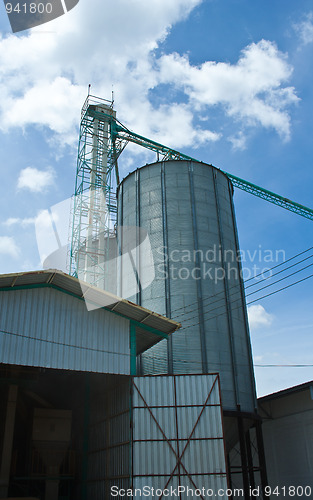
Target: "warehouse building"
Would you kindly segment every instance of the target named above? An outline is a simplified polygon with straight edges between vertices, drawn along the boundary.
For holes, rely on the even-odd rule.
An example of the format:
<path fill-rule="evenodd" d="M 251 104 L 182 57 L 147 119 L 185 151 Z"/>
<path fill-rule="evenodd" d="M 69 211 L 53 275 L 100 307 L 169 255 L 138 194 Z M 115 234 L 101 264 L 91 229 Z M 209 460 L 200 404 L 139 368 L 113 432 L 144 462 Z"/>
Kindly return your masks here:
<path fill-rule="evenodd" d="M 178 329 L 178 323 L 144 308 L 83 283 L 59 271 L 48 270 L 0 276 L 0 395 L 2 403 L 0 410 L 0 498 L 26 498 L 52 500 L 77 500 L 110 498 L 111 488 L 175 487 L 179 484 L 193 487 L 227 488 L 227 476 L 219 380 L 218 374 L 205 375 L 136 377 L 136 359 L 143 352 Z"/>
<path fill-rule="evenodd" d="M 258 399 L 259 412 L 263 420 L 263 430 L 265 451 L 268 475 L 268 483 L 271 489 L 287 497 L 311 497 L 313 492 L 313 380 L 306 383 L 271 394 Z"/>

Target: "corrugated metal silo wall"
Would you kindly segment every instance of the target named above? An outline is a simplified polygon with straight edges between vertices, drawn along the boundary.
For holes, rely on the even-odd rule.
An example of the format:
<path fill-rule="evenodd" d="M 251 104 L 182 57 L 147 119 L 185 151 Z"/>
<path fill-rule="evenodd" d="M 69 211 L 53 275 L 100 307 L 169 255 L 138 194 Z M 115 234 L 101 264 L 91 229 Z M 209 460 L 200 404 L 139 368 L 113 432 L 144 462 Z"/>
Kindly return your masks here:
<path fill-rule="evenodd" d="M 239 275 L 241 266 L 238 260 L 238 240 L 232 198 L 232 187 L 226 175 L 211 166 L 201 163 L 182 161 L 169 161 L 148 165 L 132 173 L 122 181 L 118 194 L 118 226 L 140 226 L 147 230 L 153 251 L 156 276 L 151 285 L 129 298 L 143 306 L 182 322 L 182 329 L 174 334 L 168 344 L 164 341 L 142 355 L 142 374 L 161 373 L 197 373 L 220 372 L 223 405 L 224 409 L 236 410 L 239 404 L 243 411 L 255 411 L 255 388 L 251 352 L 242 281 Z M 152 269 L 140 265 L 140 254 L 136 264 L 139 277 L 144 281 Z M 123 297 L 127 297 L 127 283 L 123 280 L 118 291 Z"/>

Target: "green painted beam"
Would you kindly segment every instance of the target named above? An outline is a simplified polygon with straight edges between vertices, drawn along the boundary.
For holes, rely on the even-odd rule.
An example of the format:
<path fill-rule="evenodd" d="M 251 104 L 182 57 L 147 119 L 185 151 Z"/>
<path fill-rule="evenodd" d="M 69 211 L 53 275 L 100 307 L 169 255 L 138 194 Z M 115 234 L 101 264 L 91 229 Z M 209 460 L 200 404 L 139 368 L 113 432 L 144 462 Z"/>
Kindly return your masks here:
<path fill-rule="evenodd" d="M 136 376 L 136 358 L 137 354 L 136 337 L 136 326 L 131 320 L 130 325 L 130 375 L 132 376 Z"/>

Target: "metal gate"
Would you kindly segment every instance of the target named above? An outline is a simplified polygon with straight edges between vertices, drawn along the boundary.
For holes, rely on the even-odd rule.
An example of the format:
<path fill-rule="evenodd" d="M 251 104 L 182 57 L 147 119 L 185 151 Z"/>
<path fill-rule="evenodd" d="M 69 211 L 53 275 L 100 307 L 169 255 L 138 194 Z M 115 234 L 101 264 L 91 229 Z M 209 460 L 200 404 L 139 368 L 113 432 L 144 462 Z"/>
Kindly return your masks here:
<path fill-rule="evenodd" d="M 226 499 L 227 481 L 219 381 L 218 374 L 208 375 L 175 375 L 132 377 L 132 415 L 131 464 L 132 488 L 138 490 L 138 494 L 143 493 L 159 498 L 176 495 L 185 498 L 192 496 L 203 498 L 210 496 Z"/>

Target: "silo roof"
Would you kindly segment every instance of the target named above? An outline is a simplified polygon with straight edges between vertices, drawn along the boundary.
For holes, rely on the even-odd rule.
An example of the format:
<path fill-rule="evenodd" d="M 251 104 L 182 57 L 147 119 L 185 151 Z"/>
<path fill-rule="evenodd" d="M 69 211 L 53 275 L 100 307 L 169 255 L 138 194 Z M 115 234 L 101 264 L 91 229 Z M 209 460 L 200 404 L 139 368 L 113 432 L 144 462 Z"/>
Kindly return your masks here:
<path fill-rule="evenodd" d="M 157 313 L 114 295 L 109 292 L 102 290 L 58 270 L 54 269 L 47 270 L 43 270 L 0 275 L 0 291 L 4 291 L 50 287 L 69 294 L 87 302 L 92 304 L 94 308 L 102 308 L 106 310 L 130 320 L 136 325 L 137 348 L 137 355 L 180 328 L 181 324 Z"/>

